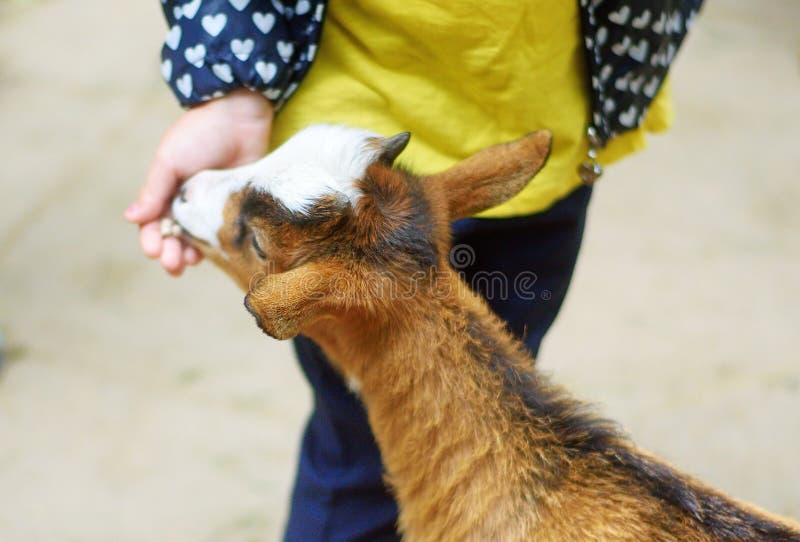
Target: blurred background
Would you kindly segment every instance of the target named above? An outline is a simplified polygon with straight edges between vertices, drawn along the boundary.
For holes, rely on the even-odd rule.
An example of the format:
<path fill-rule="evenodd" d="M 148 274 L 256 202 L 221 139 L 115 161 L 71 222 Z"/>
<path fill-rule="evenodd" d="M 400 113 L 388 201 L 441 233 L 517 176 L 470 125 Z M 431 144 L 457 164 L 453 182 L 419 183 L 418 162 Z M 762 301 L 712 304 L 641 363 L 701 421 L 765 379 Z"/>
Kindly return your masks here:
<path fill-rule="evenodd" d="M 135 228 L 122 221 L 122 210 L 134 199 L 161 133 L 181 112 L 160 77 L 158 52 L 165 29 L 158 1 L 114 3 L 97 0 L 0 0 L 0 332 L 5 360 L 0 370 L 0 539 L 4 542 L 59 541 L 274 541 L 281 532 L 300 434 L 310 395 L 294 363 L 289 345 L 263 337 L 241 305 L 242 295 L 226 277 L 206 263 L 175 281 L 140 255 Z M 597 186 L 576 279 L 561 316 L 544 345 L 539 363 L 560 381 L 622 423 L 638 443 L 727 492 L 781 514 L 800 518 L 800 313 L 800 3 L 796 0 L 753 2 L 709 0 L 672 73 L 678 119 L 672 132 L 652 139 L 650 149 L 610 169 Z"/>

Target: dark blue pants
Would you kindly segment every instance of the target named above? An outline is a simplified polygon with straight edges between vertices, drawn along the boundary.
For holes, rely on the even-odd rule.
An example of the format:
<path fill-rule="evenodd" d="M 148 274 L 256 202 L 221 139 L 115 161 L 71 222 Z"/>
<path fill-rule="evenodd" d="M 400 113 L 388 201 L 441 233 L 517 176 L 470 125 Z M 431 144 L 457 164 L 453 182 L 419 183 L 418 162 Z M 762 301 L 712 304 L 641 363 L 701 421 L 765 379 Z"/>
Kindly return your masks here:
<path fill-rule="evenodd" d="M 319 348 L 305 337 L 297 337 L 295 347 L 301 366 L 314 391 L 314 409 L 303 437 L 300 459 L 285 538 L 286 542 L 399 541 L 396 531 L 397 505 L 383 483 L 381 459 L 361 403 L 332 368 Z M 582 186 L 545 212 L 526 217 L 507 219 L 463 219 L 453 223 L 453 245 L 462 245 L 461 254 L 451 253 L 454 265 L 464 274 L 464 278 L 486 297 L 494 311 L 507 322 L 511 331 L 523 340 L 533 354 L 537 353 L 543 336 L 554 320 L 566 294 L 581 242 L 591 189 Z M 501 276 L 507 277 L 506 288 L 491 278 Z"/>

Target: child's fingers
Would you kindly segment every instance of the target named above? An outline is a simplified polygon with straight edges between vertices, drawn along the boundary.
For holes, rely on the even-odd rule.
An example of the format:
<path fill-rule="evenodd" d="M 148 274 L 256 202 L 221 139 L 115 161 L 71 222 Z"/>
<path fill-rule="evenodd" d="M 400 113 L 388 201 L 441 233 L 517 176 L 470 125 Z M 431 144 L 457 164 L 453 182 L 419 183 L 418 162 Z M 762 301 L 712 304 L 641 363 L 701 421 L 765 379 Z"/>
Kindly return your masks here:
<path fill-rule="evenodd" d="M 159 221 L 155 221 L 144 224 L 140 229 L 140 242 L 143 253 L 150 258 L 157 258 L 161 256 L 163 240 L 160 231 Z"/>
<path fill-rule="evenodd" d="M 184 268 L 183 253 L 180 240 L 173 237 L 168 237 L 163 239 L 163 247 L 160 260 L 163 268 L 169 273 L 174 276 L 179 276 L 182 272 Z"/>
<path fill-rule="evenodd" d="M 142 190 L 136 202 L 126 209 L 125 218 L 131 222 L 142 224 L 156 219 L 161 216 L 177 187 L 179 180 L 173 166 L 165 159 L 157 156 L 152 163 Z"/>
<path fill-rule="evenodd" d="M 186 264 L 191 265 L 195 265 L 201 261 L 203 256 L 198 250 L 191 246 L 185 245 L 183 252 L 183 258 Z"/>

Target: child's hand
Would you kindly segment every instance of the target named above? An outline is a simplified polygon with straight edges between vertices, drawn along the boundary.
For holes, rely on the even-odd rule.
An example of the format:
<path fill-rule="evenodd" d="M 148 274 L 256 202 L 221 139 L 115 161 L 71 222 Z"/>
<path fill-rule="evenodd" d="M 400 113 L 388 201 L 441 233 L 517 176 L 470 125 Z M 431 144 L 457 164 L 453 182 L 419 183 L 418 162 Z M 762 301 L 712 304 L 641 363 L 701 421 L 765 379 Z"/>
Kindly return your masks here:
<path fill-rule="evenodd" d="M 194 265 L 200 261 L 201 255 L 197 250 L 175 237 L 162 238 L 159 229 L 160 218 L 169 207 L 172 198 L 183 181 L 203 169 L 233 167 L 252 162 L 262 157 L 267 152 L 274 110 L 272 104 L 259 93 L 242 89 L 188 110 L 166 133 L 158 147 L 139 197 L 125 212 L 126 220 L 140 225 L 140 241 L 143 253 L 150 258 L 159 258 L 165 270 L 175 276 L 179 276 L 187 265 Z"/>

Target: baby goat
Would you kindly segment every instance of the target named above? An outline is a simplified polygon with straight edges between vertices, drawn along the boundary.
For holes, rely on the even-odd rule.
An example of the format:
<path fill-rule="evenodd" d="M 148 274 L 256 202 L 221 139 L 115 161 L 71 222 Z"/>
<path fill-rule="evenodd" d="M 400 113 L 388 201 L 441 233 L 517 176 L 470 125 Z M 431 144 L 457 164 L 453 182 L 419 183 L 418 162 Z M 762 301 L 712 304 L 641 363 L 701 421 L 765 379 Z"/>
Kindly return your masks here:
<path fill-rule="evenodd" d="M 633 446 L 611 423 L 598 418 L 535 370 L 533 359 L 480 297 L 469 289 L 448 263 L 450 221 L 499 204 L 519 192 L 544 164 L 551 146 L 547 131 L 484 150 L 438 175 L 416 176 L 391 165 L 408 141 L 408 133 L 385 139 L 371 132 L 334 126 L 307 128 L 255 165 L 232 170 L 203 172 L 189 181 L 173 205 L 173 214 L 190 239 L 247 291 L 245 304 L 263 331 L 281 340 L 303 333 L 317 342 L 344 377 L 357 381 L 400 508 L 399 528 L 407 541 L 446 541 L 800 541 L 799 527 L 732 500 Z"/>

